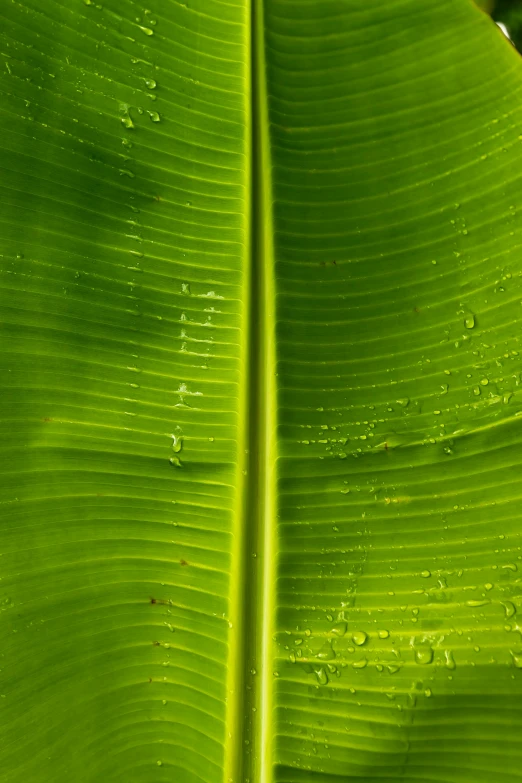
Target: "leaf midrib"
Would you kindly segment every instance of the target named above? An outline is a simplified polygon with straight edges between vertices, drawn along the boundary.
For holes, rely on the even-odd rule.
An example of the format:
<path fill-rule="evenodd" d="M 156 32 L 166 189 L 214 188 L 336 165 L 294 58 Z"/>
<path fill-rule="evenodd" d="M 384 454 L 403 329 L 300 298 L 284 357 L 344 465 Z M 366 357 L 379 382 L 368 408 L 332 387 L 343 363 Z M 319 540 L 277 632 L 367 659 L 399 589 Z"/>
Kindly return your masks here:
<path fill-rule="evenodd" d="M 246 195 L 246 247 L 243 313 L 242 365 L 245 369 L 246 381 L 240 405 L 241 452 L 238 461 L 238 489 L 235 524 L 234 557 L 238 566 L 231 581 L 232 627 L 227 686 L 228 703 L 225 745 L 224 781 L 253 781 L 267 783 L 271 780 L 272 691 L 273 683 L 272 649 L 275 566 L 275 485 L 276 440 L 275 433 L 275 378 L 273 253 L 267 100 L 265 74 L 263 0 L 253 0 L 247 11 L 246 25 L 250 33 L 245 115 L 247 119 L 248 160 L 245 187 Z"/>

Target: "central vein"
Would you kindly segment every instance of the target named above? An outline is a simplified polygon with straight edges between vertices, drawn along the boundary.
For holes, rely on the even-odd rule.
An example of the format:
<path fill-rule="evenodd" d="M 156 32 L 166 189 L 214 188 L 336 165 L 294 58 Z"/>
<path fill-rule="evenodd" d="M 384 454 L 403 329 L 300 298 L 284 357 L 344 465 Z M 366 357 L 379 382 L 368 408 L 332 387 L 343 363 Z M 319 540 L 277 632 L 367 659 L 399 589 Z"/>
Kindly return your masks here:
<path fill-rule="evenodd" d="M 237 582 L 232 581 L 232 590 L 238 590 L 238 595 L 231 598 L 237 613 L 237 626 L 232 633 L 229 679 L 229 696 L 227 730 L 233 735 L 226 738 L 226 783 L 269 783 L 271 779 L 273 718 L 272 713 L 273 666 L 272 662 L 275 552 L 275 500 L 274 491 L 276 452 L 275 412 L 274 309 L 272 228 L 267 98 L 265 76 L 263 0 L 251 0 L 250 19 L 250 64 L 249 149 L 250 169 L 248 180 L 250 190 L 248 292 L 244 308 L 246 331 L 244 337 L 245 365 L 242 378 L 247 383 L 242 407 L 244 440 L 245 458 L 241 459 L 243 471 L 241 509 L 238 513 L 236 555 L 241 562 L 232 564 L 232 569 L 237 569 Z"/>

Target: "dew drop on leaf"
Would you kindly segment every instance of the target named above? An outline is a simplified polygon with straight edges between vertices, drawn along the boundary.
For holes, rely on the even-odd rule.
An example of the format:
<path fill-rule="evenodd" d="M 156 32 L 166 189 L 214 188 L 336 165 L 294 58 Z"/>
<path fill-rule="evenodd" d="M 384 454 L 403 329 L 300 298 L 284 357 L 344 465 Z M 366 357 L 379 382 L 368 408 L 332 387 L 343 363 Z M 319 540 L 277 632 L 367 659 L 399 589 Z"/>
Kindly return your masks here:
<path fill-rule="evenodd" d="M 172 434 L 171 436 L 173 440 L 172 446 L 173 450 L 175 453 L 179 453 L 182 449 L 183 443 L 183 439 L 181 435 L 176 435 Z"/>
<path fill-rule="evenodd" d="M 429 647 L 422 647 L 415 650 L 415 660 L 418 664 L 423 665 L 427 665 L 432 663 L 433 659 L 433 650 Z"/>
<path fill-rule="evenodd" d="M 365 632 L 361 631 L 356 631 L 356 632 L 352 634 L 352 639 L 355 645 L 361 646 L 364 645 L 367 640 L 367 635 Z"/>
<path fill-rule="evenodd" d="M 317 681 L 320 685 L 324 685 L 328 684 L 329 679 L 325 669 L 323 667 L 319 667 L 319 668 L 314 669 L 314 671 Z"/>
<path fill-rule="evenodd" d="M 445 656 L 445 664 L 446 668 L 452 670 L 456 668 L 456 664 L 454 659 L 453 656 L 452 651 L 448 650 L 446 650 L 444 654 Z"/>
<path fill-rule="evenodd" d="M 326 642 L 317 654 L 317 658 L 328 661 L 329 660 L 333 660 L 335 657 L 335 652 L 332 647 L 330 643 Z"/>

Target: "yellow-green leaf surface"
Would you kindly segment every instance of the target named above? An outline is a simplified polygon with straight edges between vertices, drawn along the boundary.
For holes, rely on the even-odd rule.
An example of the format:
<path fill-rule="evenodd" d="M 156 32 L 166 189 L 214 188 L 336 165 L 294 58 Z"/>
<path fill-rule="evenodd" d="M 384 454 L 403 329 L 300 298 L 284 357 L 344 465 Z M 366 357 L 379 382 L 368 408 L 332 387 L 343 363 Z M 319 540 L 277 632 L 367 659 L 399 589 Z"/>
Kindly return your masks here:
<path fill-rule="evenodd" d="M 522 169 L 522 67 L 519 56 L 492 21 L 469 0 L 255 0 L 149 0 L 146 5 L 129 0 L 0 0 L 0 242 L 1 264 L 0 781 L 7 783 L 370 783 L 487 783 L 522 781 L 520 735 L 522 729 L 521 522 L 522 363 L 519 336 L 522 319 L 521 179 Z"/>

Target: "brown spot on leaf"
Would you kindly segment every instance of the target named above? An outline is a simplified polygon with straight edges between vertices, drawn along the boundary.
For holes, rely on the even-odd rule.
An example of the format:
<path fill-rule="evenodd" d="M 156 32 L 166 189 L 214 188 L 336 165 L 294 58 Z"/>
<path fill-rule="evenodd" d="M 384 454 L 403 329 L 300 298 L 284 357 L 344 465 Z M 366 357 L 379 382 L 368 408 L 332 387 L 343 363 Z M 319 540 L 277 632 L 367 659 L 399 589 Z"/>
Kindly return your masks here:
<path fill-rule="evenodd" d="M 180 564 L 183 566 L 187 566 L 188 564 L 188 562 L 186 560 L 182 559 L 180 559 Z"/>

